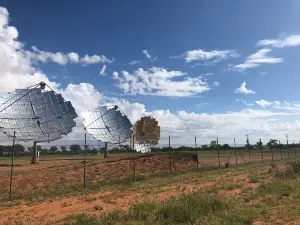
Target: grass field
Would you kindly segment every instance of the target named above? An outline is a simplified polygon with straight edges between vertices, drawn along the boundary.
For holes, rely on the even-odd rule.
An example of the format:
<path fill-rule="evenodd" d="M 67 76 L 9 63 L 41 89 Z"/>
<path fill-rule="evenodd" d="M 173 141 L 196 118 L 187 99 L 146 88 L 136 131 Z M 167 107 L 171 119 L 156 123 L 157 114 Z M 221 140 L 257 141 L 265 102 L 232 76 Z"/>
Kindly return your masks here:
<path fill-rule="evenodd" d="M 222 151 L 220 155 L 221 169 L 218 169 L 218 159 L 216 151 L 199 152 L 199 172 L 196 172 L 196 162 L 192 159 L 192 155 L 188 152 L 172 155 L 170 174 L 170 162 L 168 154 L 135 155 L 134 159 L 131 154 L 111 155 L 105 160 L 100 156 L 88 156 L 86 162 L 86 189 L 83 188 L 83 163 L 82 156 L 69 156 L 64 158 L 53 156 L 41 157 L 40 163 L 36 165 L 29 164 L 30 158 L 15 159 L 15 173 L 13 179 L 13 201 L 8 202 L 9 178 L 10 167 L 5 165 L 10 163 L 8 158 L 0 158 L 0 224 L 119 224 L 145 224 L 141 221 L 146 220 L 147 224 L 296 224 L 300 219 L 298 205 L 300 201 L 300 185 L 297 176 L 293 176 L 286 180 L 284 176 L 276 176 L 280 171 L 285 169 L 285 162 L 288 158 L 288 152 L 281 153 L 284 160 L 280 160 L 281 154 L 276 150 L 263 153 L 265 163 L 261 163 L 261 153 L 252 151 L 251 156 L 252 164 L 249 164 L 248 152 L 237 152 L 237 159 L 232 152 L 229 162 L 229 168 L 224 167 L 229 158 L 231 151 Z M 290 151 L 290 157 L 294 160 L 297 153 Z M 133 170 L 135 166 L 135 181 L 133 177 Z M 236 158 L 238 163 L 236 168 Z"/>

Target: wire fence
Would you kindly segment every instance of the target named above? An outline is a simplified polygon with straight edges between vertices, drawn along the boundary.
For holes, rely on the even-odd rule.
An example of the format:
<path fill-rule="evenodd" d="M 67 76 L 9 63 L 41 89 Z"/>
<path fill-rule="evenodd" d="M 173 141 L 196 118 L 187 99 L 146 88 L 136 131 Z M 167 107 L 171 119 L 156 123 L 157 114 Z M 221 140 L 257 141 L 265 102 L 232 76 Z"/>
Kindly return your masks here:
<path fill-rule="evenodd" d="M 266 162 L 270 163 L 281 160 L 296 160 L 300 154 L 300 144 L 282 144 L 277 141 L 271 141 L 266 145 L 262 145 L 260 140 L 251 143 L 237 144 L 234 138 L 229 140 L 233 142 L 228 144 L 223 140 L 216 138 L 205 144 L 200 145 L 200 140 L 195 137 L 190 144 L 171 144 L 172 139 L 170 136 L 168 144 L 153 147 L 150 153 L 144 154 L 136 152 L 128 145 L 106 145 L 102 143 L 89 145 L 86 143 L 82 145 L 75 144 L 69 145 L 57 145 L 45 144 L 37 146 L 36 157 L 38 159 L 36 164 L 32 164 L 33 152 L 31 147 L 26 148 L 12 138 L 12 145 L 0 145 L 0 202 L 19 199 L 26 200 L 40 200 L 55 196 L 59 196 L 85 190 L 98 190 L 108 185 L 128 184 L 152 177 L 156 177 L 191 171 L 199 172 L 261 162 Z"/>

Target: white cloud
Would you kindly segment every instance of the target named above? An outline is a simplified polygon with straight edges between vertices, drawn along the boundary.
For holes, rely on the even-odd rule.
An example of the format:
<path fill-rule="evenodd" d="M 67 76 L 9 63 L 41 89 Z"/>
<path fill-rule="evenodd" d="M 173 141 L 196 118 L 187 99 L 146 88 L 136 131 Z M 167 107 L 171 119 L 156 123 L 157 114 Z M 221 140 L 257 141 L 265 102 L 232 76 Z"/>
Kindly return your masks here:
<path fill-rule="evenodd" d="M 98 92 L 92 84 L 88 83 L 82 83 L 78 84 L 70 84 L 63 90 L 58 91 L 62 94 L 65 99 L 71 101 L 74 107 L 78 113 L 79 115 L 83 112 L 89 109 L 91 109 L 98 105 L 100 101 L 102 98 L 102 94 L 100 94 L 99 90 Z"/>
<path fill-rule="evenodd" d="M 271 138 L 275 138 L 277 139 L 284 138 L 284 133 L 288 132 L 292 134 L 296 137 L 300 130 L 300 121 L 288 122 L 283 122 L 292 115 L 299 115 L 299 112 L 277 112 L 262 110 L 245 109 L 240 111 L 235 112 L 215 113 L 211 114 L 203 113 L 190 113 L 183 110 L 173 113 L 168 110 L 155 110 L 151 112 L 147 111 L 145 105 L 138 103 L 131 103 L 127 101 L 114 99 L 112 102 L 117 104 L 127 114 L 131 121 L 133 123 L 141 117 L 147 115 L 155 117 L 161 127 L 161 137 L 160 144 L 166 144 L 168 141 L 168 136 L 171 136 L 171 142 L 173 146 L 184 145 L 193 145 L 195 135 L 201 143 L 207 143 L 219 137 L 220 143 L 227 143 L 232 144 L 235 137 L 238 144 L 245 144 L 245 134 L 249 134 L 251 141 L 255 144 L 261 137 L 264 143 Z M 232 138 L 231 141 L 227 138 Z"/>
<path fill-rule="evenodd" d="M 0 93 L 13 91 L 14 89 L 24 87 L 30 86 L 38 83 L 43 80 L 49 84 L 52 88 L 56 88 L 60 85 L 54 82 L 50 82 L 47 76 L 36 68 L 32 67 L 32 63 L 31 61 L 24 52 L 23 48 L 23 44 L 17 40 L 18 36 L 18 32 L 16 28 L 8 25 L 8 21 L 9 12 L 4 8 L 0 7 L 0 67 Z"/>
<path fill-rule="evenodd" d="M 78 54 L 79 53 L 72 52 L 68 53 L 58 52 L 55 53 L 47 51 L 43 51 L 39 49 L 35 46 L 33 46 L 31 51 L 23 51 L 27 54 L 25 55 L 30 58 L 30 60 L 37 62 L 41 62 L 45 63 L 49 62 L 53 62 L 61 65 L 65 65 L 69 63 L 80 63 L 86 65 L 90 64 L 107 63 L 111 63 L 115 60 L 113 59 L 108 59 L 106 56 L 102 55 L 101 56 L 97 55 L 91 55 L 93 56 L 85 55 L 84 57 L 80 58 Z"/>
<path fill-rule="evenodd" d="M 100 75 L 105 75 L 106 67 L 106 65 L 103 65 L 100 71 Z"/>
<path fill-rule="evenodd" d="M 267 39 L 261 40 L 256 44 L 259 46 L 271 46 L 275 48 L 281 48 L 290 47 L 299 46 L 300 44 L 300 35 L 288 35 L 290 36 L 286 36 L 280 39 Z"/>
<path fill-rule="evenodd" d="M 151 59 L 152 58 L 149 52 L 147 52 L 149 51 L 144 49 L 143 51 L 142 51 L 147 59 Z"/>
<path fill-rule="evenodd" d="M 69 59 L 71 62 L 78 63 L 79 61 L 79 55 L 76 53 L 72 52 L 68 54 Z"/>
<path fill-rule="evenodd" d="M 239 88 L 236 88 L 235 93 L 244 94 L 255 94 L 256 92 L 252 90 L 247 89 L 246 84 L 246 82 L 243 82 Z"/>
<path fill-rule="evenodd" d="M 209 72 L 211 73 L 206 73 L 202 76 L 210 76 L 214 74 L 214 73 Z"/>
<path fill-rule="evenodd" d="M 105 56 L 104 55 L 98 56 L 100 55 L 96 55 L 88 56 L 90 55 L 85 55 L 82 59 L 81 57 L 81 62 L 85 64 L 90 64 L 107 63 L 111 63 L 115 60 L 113 59 L 109 59 Z"/>
<path fill-rule="evenodd" d="M 145 58 L 151 61 L 155 61 L 157 58 L 158 57 L 154 57 L 150 54 L 149 50 L 144 49 L 143 51 L 142 51 L 145 56 Z"/>
<path fill-rule="evenodd" d="M 261 65 L 262 64 L 271 64 L 282 63 L 284 59 L 280 58 L 275 58 L 266 56 L 266 54 L 270 52 L 272 50 L 270 49 L 260 49 L 260 50 L 253 54 L 247 57 L 246 61 L 242 64 L 240 64 L 233 66 L 233 69 L 236 70 L 242 71 L 247 69 L 257 67 Z"/>
<path fill-rule="evenodd" d="M 247 106 L 253 106 L 254 104 L 253 103 L 249 103 L 245 100 L 240 99 L 236 99 L 237 102 L 240 102 L 246 105 Z"/>
<path fill-rule="evenodd" d="M 214 81 L 213 84 L 213 86 L 217 87 L 220 86 L 220 82 L 216 81 Z"/>
<path fill-rule="evenodd" d="M 134 60 L 128 63 L 130 65 L 134 65 L 142 63 L 141 62 L 141 60 Z"/>
<path fill-rule="evenodd" d="M 114 79 L 118 79 L 119 73 L 115 71 L 112 73 Z"/>
<path fill-rule="evenodd" d="M 265 100 L 259 100 L 254 102 L 256 103 L 256 104 L 262 107 L 264 107 L 268 106 L 273 105 L 273 102 L 269 102 Z"/>
<path fill-rule="evenodd" d="M 202 81 L 200 77 L 190 78 L 192 77 L 187 77 L 186 73 L 179 71 L 168 71 L 162 68 L 153 67 L 147 70 L 141 68 L 137 70 L 132 74 L 130 74 L 126 71 L 122 71 L 120 75 L 115 72 L 112 76 L 119 82 L 118 87 L 121 89 L 123 89 L 125 94 L 136 95 L 136 94 L 145 95 L 170 96 L 175 96 L 180 97 L 197 95 L 210 90 L 210 89 L 206 82 Z M 176 77 L 179 78 L 184 78 L 180 81 L 175 81 L 172 79 Z"/>
<path fill-rule="evenodd" d="M 278 107 L 282 104 L 278 101 L 270 101 L 262 100 L 259 100 L 255 101 L 256 104 L 264 108 L 265 107 L 271 106 L 276 107 Z M 288 103 L 283 103 L 286 104 Z"/>
<path fill-rule="evenodd" d="M 184 57 L 186 62 L 188 63 L 196 61 L 210 60 L 213 59 L 217 62 L 221 60 L 224 60 L 230 58 L 238 57 L 240 55 L 234 50 L 219 50 L 205 51 L 201 49 L 197 49 L 199 50 L 192 50 L 188 51 L 184 54 L 178 57 Z M 177 57 L 170 57 L 173 58 L 179 58 Z"/>

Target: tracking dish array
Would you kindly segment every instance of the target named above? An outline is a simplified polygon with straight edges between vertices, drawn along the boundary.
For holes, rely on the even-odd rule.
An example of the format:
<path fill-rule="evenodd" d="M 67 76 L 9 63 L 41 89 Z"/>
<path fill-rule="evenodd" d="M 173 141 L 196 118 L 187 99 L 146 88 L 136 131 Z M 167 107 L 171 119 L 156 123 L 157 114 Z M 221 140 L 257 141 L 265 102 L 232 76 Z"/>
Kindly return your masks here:
<path fill-rule="evenodd" d="M 40 82 L 40 83 L 29 87 L 25 89 L 17 89 L 14 91 L 0 96 L 0 130 L 9 137 L 13 137 L 15 131 L 15 139 L 22 141 L 34 141 L 34 148 L 33 152 L 32 163 L 37 163 L 38 161 L 36 146 L 36 143 L 43 142 L 48 142 L 60 139 L 72 131 L 72 128 L 76 126 L 74 119 L 78 116 L 77 115 L 70 101 L 65 101 L 61 94 L 58 94 L 54 91 L 44 82 Z M 47 86 L 49 90 L 44 90 Z"/>

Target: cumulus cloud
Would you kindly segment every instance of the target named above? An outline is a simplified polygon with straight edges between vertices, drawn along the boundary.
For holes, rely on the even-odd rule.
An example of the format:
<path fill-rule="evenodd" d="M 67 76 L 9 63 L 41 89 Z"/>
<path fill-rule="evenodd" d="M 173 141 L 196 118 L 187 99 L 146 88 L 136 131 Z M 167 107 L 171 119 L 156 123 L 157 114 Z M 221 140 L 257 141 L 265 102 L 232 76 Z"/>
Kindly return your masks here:
<path fill-rule="evenodd" d="M 23 48 L 23 44 L 17 40 L 18 36 L 18 32 L 16 28 L 12 26 L 9 26 L 8 22 L 9 14 L 6 8 L 0 7 L 0 67 L 0 93 L 13 91 L 14 89 L 18 88 L 30 86 L 38 83 L 43 80 L 49 84 L 53 88 L 58 88 L 59 84 L 54 82 L 50 82 L 48 78 L 44 73 L 33 67 L 31 61 L 24 52 Z"/>
<path fill-rule="evenodd" d="M 100 71 L 100 75 L 105 75 L 106 68 L 106 64 L 105 66 L 104 64 Z"/>
<path fill-rule="evenodd" d="M 243 82 L 240 87 L 236 88 L 235 93 L 244 94 L 255 94 L 256 92 L 252 90 L 247 89 L 246 84 L 246 82 Z"/>
<path fill-rule="evenodd" d="M 279 48 L 292 47 L 299 46 L 300 44 L 300 36 L 299 34 L 295 35 L 296 34 L 292 35 L 284 36 L 283 38 L 275 39 L 266 39 L 258 41 L 257 45 L 260 46 L 270 46 L 275 48 Z"/>
<path fill-rule="evenodd" d="M 119 73 L 115 71 L 112 73 L 114 79 L 118 79 Z"/>
<path fill-rule="evenodd" d="M 196 49 L 198 50 L 192 50 L 188 51 L 182 55 L 180 56 L 170 57 L 173 58 L 181 58 L 183 57 L 187 63 L 190 63 L 196 61 L 200 61 L 215 60 L 212 62 L 219 62 L 219 61 L 231 58 L 237 57 L 240 55 L 234 50 L 217 50 L 207 51 L 200 49 Z"/>
<path fill-rule="evenodd" d="M 59 91 L 64 97 L 67 100 L 71 101 L 78 114 L 80 115 L 87 110 L 91 109 L 98 105 L 101 99 L 102 99 L 102 95 L 92 84 L 88 83 L 81 83 L 79 84 L 70 84 L 64 89 Z"/>
<path fill-rule="evenodd" d="M 247 57 L 246 61 L 244 63 L 236 65 L 232 68 L 235 70 L 244 71 L 244 70 L 260 66 L 262 64 L 271 64 L 282 63 L 284 60 L 281 58 L 269 57 L 265 55 L 271 51 L 271 49 L 264 48 L 266 49 L 261 49 L 255 53 Z"/>
<path fill-rule="evenodd" d="M 138 94 L 143 95 L 171 96 L 181 97 L 197 95 L 210 90 L 210 89 L 207 83 L 201 80 L 201 77 L 196 77 L 194 78 L 188 77 L 186 73 L 179 71 L 168 71 L 163 68 L 152 67 L 151 69 L 145 70 L 141 68 L 137 70 L 131 74 L 126 71 L 122 71 L 120 75 L 116 72 L 113 73 L 113 78 L 119 82 L 118 87 L 123 90 L 125 94 L 136 95 Z M 177 81 L 172 80 L 176 77 Z M 182 78 L 179 82 L 178 80 L 178 79 Z"/>
<path fill-rule="evenodd" d="M 212 114 L 187 112 L 183 110 L 172 113 L 168 110 L 161 110 L 147 111 L 145 105 L 138 103 L 131 103 L 125 100 L 118 100 L 116 99 L 111 102 L 119 105 L 121 109 L 125 112 L 133 123 L 134 123 L 141 117 L 146 115 L 155 117 L 158 121 L 161 128 L 161 139 L 160 144 L 166 144 L 168 136 L 171 136 L 171 142 L 174 146 L 183 145 L 193 145 L 193 141 L 195 136 L 203 143 L 207 143 L 219 137 L 220 143 L 230 143 L 235 138 L 239 144 L 245 144 L 245 134 L 249 134 L 249 135 L 254 143 L 260 139 L 261 137 L 264 142 L 272 138 L 280 139 L 284 133 L 289 131 L 300 132 L 300 121 L 284 122 L 284 118 L 287 118 L 292 115 L 297 115 L 300 113 L 288 111 L 284 112 L 278 112 L 263 110 L 246 109 L 236 112 L 214 113 Z M 227 140 L 230 136 L 232 140 Z M 277 117 L 277 121 L 273 119 Z"/>
<path fill-rule="evenodd" d="M 71 52 L 72 53 L 68 53 L 68 57 L 70 61 L 71 62 L 78 63 L 79 61 L 79 55 L 77 53 Z"/>

